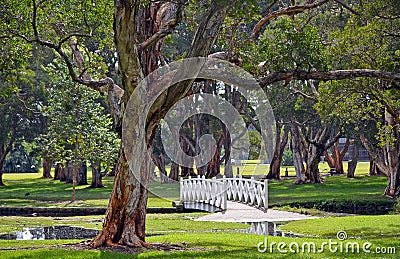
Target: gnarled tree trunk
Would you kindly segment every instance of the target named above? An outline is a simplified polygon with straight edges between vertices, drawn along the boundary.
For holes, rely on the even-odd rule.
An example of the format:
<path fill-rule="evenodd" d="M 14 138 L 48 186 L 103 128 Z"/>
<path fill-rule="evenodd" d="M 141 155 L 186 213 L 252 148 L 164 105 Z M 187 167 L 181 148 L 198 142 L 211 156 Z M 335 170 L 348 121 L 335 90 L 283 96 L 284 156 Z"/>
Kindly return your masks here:
<path fill-rule="evenodd" d="M 99 162 L 95 162 L 91 164 L 92 172 L 92 179 L 91 183 L 90 188 L 103 188 L 104 186 L 102 183 L 102 179 L 105 174 L 107 173 L 107 169 L 103 172 L 101 172 L 101 166 Z"/>
<path fill-rule="evenodd" d="M 145 239 L 145 226 L 147 195 L 147 182 L 150 170 L 150 160 L 146 155 L 143 161 L 136 161 L 135 168 L 141 168 L 136 172 L 130 171 L 125 152 L 123 149 L 122 160 L 117 170 L 114 187 L 106 214 L 106 218 L 100 234 L 94 240 L 92 244 L 96 247 L 108 244 L 118 244 L 141 247 L 146 246 Z M 119 62 L 119 68 L 125 92 L 124 103 L 126 104 L 140 81 L 144 76 L 143 71 L 150 73 L 149 67 L 157 67 L 143 61 L 146 56 L 146 62 L 157 62 L 157 56 L 142 55 L 142 64 L 139 60 L 140 56 L 135 42 L 152 38 L 145 35 L 142 30 L 151 28 L 155 21 L 154 17 L 157 12 L 156 8 L 150 12 L 145 10 L 139 1 L 115 1 L 115 39 Z M 229 5 L 222 1 L 214 0 L 201 20 L 188 53 L 188 57 L 206 56 L 212 48 L 226 14 Z M 159 121 L 172 106 L 188 92 L 194 80 L 189 80 L 169 88 L 164 99 L 151 108 L 151 114 L 147 114 L 150 119 L 147 123 L 146 144 L 150 147 Z M 139 150 L 140 146 L 133 145 L 131 149 L 135 152 L 144 152 Z M 155 8 L 151 3 L 149 8 Z M 140 27 L 141 21 L 145 25 Z M 150 35 L 156 32 L 151 30 Z M 154 48 L 153 53 L 158 52 Z M 165 3 L 170 5 L 173 3 Z"/>
<path fill-rule="evenodd" d="M 322 183 L 323 181 L 320 175 L 319 168 L 319 164 L 324 153 L 326 149 L 326 145 L 330 135 L 330 130 L 326 127 L 321 128 L 310 129 L 310 135 L 308 139 L 309 144 L 308 151 L 308 158 L 306 162 L 306 176 L 309 182 L 314 183 Z"/>
<path fill-rule="evenodd" d="M 282 161 L 283 153 L 287 144 L 288 140 L 289 131 L 286 125 L 283 128 L 283 134 L 282 131 L 282 126 L 280 123 L 276 123 L 276 141 L 274 153 L 270 164 L 270 168 L 269 172 L 267 176 L 268 179 L 280 179 L 280 170 Z"/>
<path fill-rule="evenodd" d="M 330 148 L 331 154 L 329 154 L 326 150 L 324 153 L 325 158 L 330 167 L 335 169 L 336 173 L 340 174 L 344 174 L 343 160 L 348 150 L 351 143 L 350 139 L 346 137 L 346 142 L 342 149 L 340 151 L 339 140 L 334 143 Z"/>
<path fill-rule="evenodd" d="M 42 178 L 52 178 L 51 174 L 50 174 L 52 166 L 52 160 L 48 158 L 42 158 L 43 173 Z"/>
<path fill-rule="evenodd" d="M 63 165 L 61 163 L 57 163 L 54 170 L 54 180 L 60 180 L 61 174 L 63 169 Z"/>
<path fill-rule="evenodd" d="M 179 181 L 179 165 L 172 161 L 171 163 L 171 167 L 170 171 L 169 178 L 175 181 Z"/>
<path fill-rule="evenodd" d="M 290 124 L 291 136 L 291 141 L 293 156 L 294 165 L 296 173 L 296 179 L 295 184 L 302 184 L 306 182 L 305 168 L 304 166 L 302 152 L 302 142 L 300 138 L 301 138 L 298 126 L 293 122 Z"/>
<path fill-rule="evenodd" d="M 4 182 L 3 181 L 3 175 L 4 171 L 3 171 L 6 157 L 8 154 L 12 149 L 15 139 L 15 131 L 14 129 L 11 133 L 11 136 L 9 140 L 8 141 L 7 145 L 6 145 L 3 143 L 0 144 L 0 186 L 5 186 Z"/>
<path fill-rule="evenodd" d="M 352 178 L 354 178 L 357 165 L 358 161 L 359 153 L 359 146 L 357 142 L 354 142 L 353 150 L 351 159 L 348 163 L 348 168 L 347 177 Z"/>

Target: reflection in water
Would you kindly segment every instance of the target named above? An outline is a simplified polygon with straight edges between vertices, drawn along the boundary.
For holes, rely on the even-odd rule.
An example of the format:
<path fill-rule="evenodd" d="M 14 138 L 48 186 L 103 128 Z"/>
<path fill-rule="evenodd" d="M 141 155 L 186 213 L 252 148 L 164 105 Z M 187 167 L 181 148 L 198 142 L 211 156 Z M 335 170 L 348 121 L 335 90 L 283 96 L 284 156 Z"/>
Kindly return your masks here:
<path fill-rule="evenodd" d="M 250 227 L 242 232 L 246 233 L 250 233 L 254 234 L 263 235 L 289 237 L 294 237 L 296 236 L 291 233 L 286 233 L 282 230 L 278 230 L 282 223 L 276 222 L 269 222 L 263 221 L 265 222 L 249 222 L 245 223 L 250 225 Z"/>
<path fill-rule="evenodd" d="M 61 239 L 79 239 L 92 238 L 96 236 L 99 232 L 98 230 L 90 229 L 86 229 L 81 227 L 61 226 L 50 226 L 52 227 L 31 228 L 27 228 L 22 231 L 18 231 L 12 234 L 0 235 L 0 239 L 15 240 L 45 240 L 52 239 L 50 240 Z"/>

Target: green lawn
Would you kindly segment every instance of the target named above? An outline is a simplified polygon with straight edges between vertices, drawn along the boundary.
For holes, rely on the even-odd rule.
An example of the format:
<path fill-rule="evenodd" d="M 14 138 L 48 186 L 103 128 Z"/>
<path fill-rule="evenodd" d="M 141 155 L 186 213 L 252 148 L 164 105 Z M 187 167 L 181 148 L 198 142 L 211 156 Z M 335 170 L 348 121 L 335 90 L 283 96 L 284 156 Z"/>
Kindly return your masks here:
<path fill-rule="evenodd" d="M 333 217 L 296 221 L 290 222 L 281 227 L 282 230 L 309 236 L 314 236 L 328 238 L 334 238 L 338 231 L 345 231 L 349 238 L 360 238 L 364 239 L 369 238 L 385 238 L 389 237 L 398 238 L 400 237 L 400 215 L 382 215 L 380 216 L 365 216 L 343 217 Z"/>
<path fill-rule="evenodd" d="M 158 233 L 158 235 L 148 236 L 147 241 L 153 243 L 163 243 L 178 244 L 187 249 L 183 251 L 157 251 L 153 250 L 144 252 L 137 255 L 129 255 L 121 253 L 89 250 L 74 250 L 69 246 L 60 247 L 59 244 L 68 244 L 80 241 L 81 240 L 54 240 L 14 241 L 0 240 L 0 258 L 399 258 L 400 252 L 399 215 L 379 216 L 358 216 L 312 219 L 289 223 L 283 226 L 282 229 L 313 236 L 313 237 L 296 238 L 263 236 L 233 232 L 233 230 L 246 227 L 242 224 L 207 222 L 197 222 L 190 220 L 205 213 L 197 213 L 195 214 L 175 214 L 171 215 L 149 214 L 147 225 L 148 233 Z M 20 226 L 18 222 L 25 222 L 25 227 L 51 223 L 44 218 L 30 218 L 14 217 L 9 219 L 8 225 Z M 86 222 L 88 227 L 99 217 L 72 217 L 70 218 L 59 218 L 57 222 L 68 222 L 72 225 L 79 224 L 79 221 Z M 295 243 L 300 247 L 299 253 L 290 252 L 284 253 L 279 251 L 276 244 L 280 242 L 287 244 L 283 251 L 288 250 L 289 245 Z M 360 247 L 359 253 L 345 250 L 346 244 L 356 242 Z M 349 239 L 341 241 L 336 238 L 336 231 L 345 230 Z M 336 252 L 332 252 L 323 242 L 338 242 Z M 308 251 L 309 243 L 315 244 L 317 250 L 324 246 L 323 252 Z M 377 248 L 392 252 L 379 257 L 375 252 Z M 361 249 L 366 242 L 371 243 L 370 253 L 366 253 Z M 268 249 L 263 253 L 259 252 L 257 247 L 263 248 L 266 242 Z M 339 243 L 342 243 L 344 247 L 340 253 Z M 99 225 L 92 225 L 92 227 L 99 229 Z M 303 254 L 302 248 L 304 244 L 306 249 Z M 0 225 L 4 222 L 2 217 Z"/>
<path fill-rule="evenodd" d="M 134 255 L 106 251 L 88 250 L 74 250 L 69 246 L 58 246 L 78 241 L 76 240 L 14 241 L 0 240 L 0 258 L 194 258 L 354 258 L 382 258 L 373 253 L 352 253 L 340 252 L 332 253 L 327 249 L 320 253 L 280 253 L 275 246 L 273 252 L 259 253 L 256 246 L 266 238 L 262 236 L 233 232 L 237 229 L 244 229 L 246 225 L 235 223 L 196 222 L 191 220 L 206 213 L 184 213 L 182 214 L 148 214 L 146 223 L 147 241 L 178 244 L 188 249 L 184 251 L 148 251 Z M 295 243 L 313 242 L 319 247 L 325 242 L 329 242 L 328 238 L 334 239 L 338 230 L 345 230 L 349 237 L 349 241 L 362 245 L 366 242 L 372 243 L 373 248 L 396 248 L 396 254 L 385 254 L 384 258 L 399 258 L 400 254 L 400 238 L 398 231 L 400 224 L 400 215 L 385 215 L 381 216 L 366 216 L 323 218 L 293 222 L 284 225 L 281 229 L 308 236 L 300 238 L 268 237 L 268 244 L 274 242 Z M 103 181 L 107 188 L 97 189 L 88 189 L 84 186 L 78 187 L 77 194 L 78 202 L 69 205 L 71 186 L 49 179 L 40 179 L 40 174 L 6 174 L 4 178 L 7 185 L 0 193 L 0 206 L 93 206 L 106 207 L 113 181 L 108 177 Z M 378 177 L 366 176 L 359 173 L 355 179 L 349 179 L 344 176 L 325 177 L 325 184 L 301 185 L 293 185 L 293 179 L 269 183 L 270 205 L 281 205 L 287 203 L 336 199 L 385 200 L 382 193 L 386 185 L 387 177 Z M 101 229 L 101 216 L 78 217 L 0 217 L 0 233 L 7 233 L 29 227 L 51 226 L 58 225 L 80 226 L 88 228 Z M 171 207 L 171 200 L 178 200 L 179 193 L 178 184 L 161 185 L 153 182 L 150 187 L 149 206 Z M 24 196 L 28 191 L 30 196 Z"/>
<path fill-rule="evenodd" d="M 24 207 L 28 206 L 39 207 L 106 207 L 113 185 L 113 177 L 106 177 L 103 181 L 105 188 L 94 189 L 86 188 L 89 186 L 78 186 L 76 196 L 77 202 L 70 203 L 72 185 L 49 179 L 41 179 L 41 173 L 34 174 L 4 174 L 4 181 L 7 186 L 1 187 L 0 198 L 0 206 L 15 206 Z M 368 176 L 366 169 L 363 173 L 359 171 L 354 179 L 348 178 L 344 176 L 331 176 L 325 177 L 325 184 L 317 184 L 293 185 L 293 179 L 289 179 L 281 181 L 270 181 L 269 186 L 269 201 L 271 206 L 281 206 L 289 203 L 328 200 L 326 199 L 389 200 L 382 195 L 387 183 L 387 177 Z M 179 184 L 162 184 L 155 182 L 150 184 L 149 191 L 148 207 L 171 207 L 172 201 L 179 200 Z M 248 168 L 255 166 L 255 164 L 248 164 Z M 361 163 L 359 168 L 363 168 L 365 163 Z M 26 192 L 30 195 L 25 196 Z"/>
<path fill-rule="evenodd" d="M 352 240 L 340 242 L 336 239 L 332 240 L 326 239 L 304 238 L 266 237 L 249 234 L 227 233 L 176 233 L 150 237 L 146 240 L 150 242 L 158 242 L 180 244 L 188 249 L 184 251 L 149 251 L 134 255 L 113 252 L 86 250 L 75 250 L 68 248 L 43 247 L 44 241 L 29 241 L 30 250 L 11 250 L 5 251 L 0 248 L 0 257 L 5 258 L 118 258 L 322 258 L 399 258 L 400 254 L 400 243 L 399 239 L 387 239 Z M 361 248 L 352 250 L 351 245 L 346 253 L 345 248 L 349 242 L 352 246 L 354 242 Z M 294 249 L 293 243 L 297 244 L 299 247 L 299 253 L 290 252 L 289 245 Z M 368 248 L 370 253 L 362 251 L 363 245 L 367 242 L 371 243 L 371 247 Z M 263 253 L 259 252 L 257 248 L 261 242 L 260 248 L 263 249 L 266 242 L 268 250 Z M 378 247 L 380 252 L 384 249 L 391 252 L 380 256 L 376 254 Z M 339 242 L 329 250 L 328 246 L 323 244 L 323 242 L 329 243 L 330 242 Z M 310 243 L 315 244 L 316 250 L 307 251 Z M 279 253 L 277 246 L 278 242 L 286 245 L 283 247 Z M 9 246 L 15 246 L 15 242 L 10 242 Z M 0 241 L 0 246 L 4 248 L 3 241 Z M 339 243 L 343 243 L 341 252 Z M 64 240 L 60 240 L 53 243 L 60 243 Z M 319 252 L 320 248 L 323 252 Z"/>

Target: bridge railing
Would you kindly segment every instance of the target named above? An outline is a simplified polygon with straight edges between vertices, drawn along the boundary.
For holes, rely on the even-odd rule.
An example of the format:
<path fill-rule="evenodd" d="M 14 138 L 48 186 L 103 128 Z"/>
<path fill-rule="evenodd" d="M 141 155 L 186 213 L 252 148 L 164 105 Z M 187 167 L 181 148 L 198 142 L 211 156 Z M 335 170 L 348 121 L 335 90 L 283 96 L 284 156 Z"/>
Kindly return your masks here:
<path fill-rule="evenodd" d="M 205 179 L 205 177 L 198 176 L 197 178 L 190 177 L 187 179 L 180 178 L 180 198 L 181 202 L 195 202 L 208 204 L 223 210 L 227 210 L 227 200 L 245 203 L 259 208 L 265 211 L 268 209 L 268 181 L 264 180 L 263 182 L 254 180 L 254 178 L 249 179 L 243 178 L 241 176 L 232 178 L 210 179 Z"/>
<path fill-rule="evenodd" d="M 257 207 L 266 211 L 268 208 L 268 180 L 260 181 L 254 180 L 254 176 L 250 179 L 242 178 L 240 175 L 239 177 L 229 178 L 223 178 L 224 183 L 225 182 L 227 197 L 228 200 L 240 202 Z"/>
<path fill-rule="evenodd" d="M 223 210 L 227 210 L 227 198 L 226 189 L 223 181 L 221 181 L 215 178 L 211 179 L 205 179 L 205 177 L 203 177 L 194 178 L 190 177 L 187 179 L 180 178 L 180 200 L 183 202 L 200 202 L 205 203 Z"/>

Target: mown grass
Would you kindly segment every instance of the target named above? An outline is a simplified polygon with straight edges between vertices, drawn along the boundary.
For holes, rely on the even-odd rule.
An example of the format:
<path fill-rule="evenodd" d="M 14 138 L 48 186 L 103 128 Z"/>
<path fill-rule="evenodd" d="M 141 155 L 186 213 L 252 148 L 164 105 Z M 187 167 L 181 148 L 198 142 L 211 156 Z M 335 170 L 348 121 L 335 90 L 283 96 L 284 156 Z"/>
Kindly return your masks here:
<path fill-rule="evenodd" d="M 0 187 L 0 206 L 35 207 L 106 207 L 113 185 L 113 177 L 106 177 L 103 181 L 106 188 L 93 189 L 87 188 L 88 186 L 78 186 L 76 194 L 76 202 L 70 204 L 72 185 L 49 179 L 42 179 L 40 173 L 36 174 L 5 174 L 4 178 L 7 186 Z M 382 195 L 387 184 L 387 177 L 378 176 L 370 176 L 359 173 L 354 179 L 343 176 L 326 176 L 324 184 L 316 184 L 294 185 L 294 179 L 288 179 L 281 181 L 269 181 L 269 202 L 271 206 L 281 206 L 290 203 L 327 200 L 328 199 L 385 200 L 389 199 Z M 179 184 L 162 184 L 155 182 L 151 182 L 149 189 L 148 207 L 171 207 L 174 200 L 179 200 Z M 25 196 L 28 192 L 29 196 Z"/>
<path fill-rule="evenodd" d="M 131 255 L 120 253 L 88 250 L 82 251 L 75 251 L 70 248 L 46 248 L 40 247 L 44 242 L 34 242 L 30 241 L 31 250 L 21 250 L 5 251 L 0 250 L 0 257 L 5 258 L 398 258 L 400 254 L 399 249 L 400 242 L 399 239 L 385 239 L 351 240 L 351 242 L 357 242 L 361 248 L 358 254 L 356 250 L 349 249 L 346 253 L 345 247 L 347 241 L 343 241 L 343 248 L 341 253 L 339 245 L 333 246 L 331 251 L 326 244 L 322 252 L 318 252 L 324 242 L 329 242 L 329 239 L 301 238 L 266 237 L 250 234 L 228 233 L 196 233 L 195 235 L 191 233 L 173 233 L 169 234 L 150 237 L 146 240 L 150 242 L 158 242 L 180 244 L 188 249 L 184 251 L 158 251 L 154 250 L 148 251 L 135 255 Z M 375 253 L 377 247 L 382 248 L 395 248 L 395 254 L 384 254 L 380 256 Z M 288 247 L 293 242 L 297 243 L 300 246 L 299 253 L 290 252 Z M 370 242 L 372 245 L 370 249 L 371 253 L 365 253 L 362 249 L 364 242 Z M 259 252 L 257 248 L 259 243 L 267 244 L 268 249 L 263 253 Z M 282 250 L 286 250 L 286 253 L 278 252 L 277 245 L 281 242 L 286 245 Z M 308 251 L 308 246 L 311 242 L 316 244 L 316 252 Z M 272 247 L 272 251 L 270 250 L 272 242 L 276 243 Z M 303 253 L 302 247 L 306 242 L 306 245 Z M 337 242 L 339 241 L 336 239 L 330 241 Z"/>
<path fill-rule="evenodd" d="M 24 249 L 7 251 L 0 251 L 0 258 L 31 258 L 35 259 L 44 258 L 44 259 L 51 258 L 63 258 L 70 259 L 83 258 L 87 259 L 92 258 L 113 258 L 117 259 L 122 258 L 137 258 L 137 255 L 132 255 L 120 253 L 106 251 L 94 250 L 74 250 L 71 248 L 57 248 L 33 247 L 36 242 L 32 242 L 29 250 Z"/>
<path fill-rule="evenodd" d="M 322 218 L 289 222 L 281 227 L 282 230 L 305 235 L 329 238 L 334 238 L 338 231 L 345 231 L 349 238 L 364 238 L 362 239 L 371 238 L 394 237 L 400 238 L 400 215 L 382 215 L 378 216 L 365 216 L 343 217 L 336 217 Z"/>
<path fill-rule="evenodd" d="M 215 222 L 198 222 L 191 220 L 206 213 L 192 213 L 190 214 L 149 214 L 147 218 L 147 233 L 158 234 L 147 237 L 147 241 L 151 243 L 160 243 L 177 244 L 187 249 L 183 251 L 158 251 L 152 250 L 143 252 L 136 255 L 105 251 L 83 250 L 73 250 L 72 246 L 59 246 L 63 244 L 69 244 L 79 242 L 83 240 L 34 240 L 30 241 L 0 240 L 0 258 L 382 258 L 376 254 L 363 252 L 362 247 L 365 242 L 370 242 L 373 246 L 369 249 L 373 252 L 376 247 L 394 248 L 396 253 L 382 255 L 386 258 L 398 258 L 400 254 L 399 215 L 371 216 L 354 216 L 330 218 L 312 219 L 288 223 L 281 228 L 285 230 L 312 236 L 314 237 L 297 238 L 262 236 L 235 232 L 231 230 L 246 228 L 244 224 L 238 224 Z M 14 230 L 24 224 L 24 227 L 35 227 L 39 225 L 58 225 L 63 224 L 90 227 L 99 229 L 98 217 L 86 216 L 88 217 L 66 217 L 54 219 L 42 217 L 33 218 L 13 217 L 4 217 L 0 219 L 1 230 Z M 288 250 L 289 245 L 294 242 L 301 248 L 305 242 L 314 242 L 318 251 L 322 246 L 323 242 L 329 242 L 328 238 L 335 242 L 340 242 L 336 237 L 336 231 L 346 230 L 349 239 L 342 241 L 344 245 L 348 242 L 356 242 L 361 246 L 359 254 L 339 250 L 333 253 L 325 246 L 322 252 L 305 251 L 281 253 L 277 248 L 277 243 L 282 242 L 287 246 L 282 250 Z M 267 244 L 268 249 L 274 243 L 272 251 L 268 250 L 264 253 L 260 253 L 256 248 L 260 242 Z"/>

